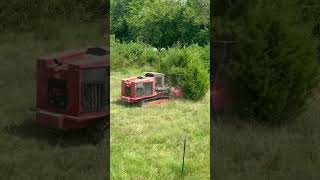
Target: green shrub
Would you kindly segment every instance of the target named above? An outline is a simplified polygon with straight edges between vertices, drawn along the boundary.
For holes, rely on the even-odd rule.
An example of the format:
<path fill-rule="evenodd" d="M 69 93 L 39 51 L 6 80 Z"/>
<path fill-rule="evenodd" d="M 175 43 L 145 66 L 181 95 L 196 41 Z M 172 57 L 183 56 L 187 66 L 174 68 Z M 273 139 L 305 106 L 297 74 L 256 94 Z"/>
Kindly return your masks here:
<path fill-rule="evenodd" d="M 207 93 L 209 86 L 209 78 L 208 74 L 205 70 L 205 69 L 201 67 L 198 63 L 191 63 L 191 64 L 187 66 L 186 71 L 187 76 L 183 79 L 182 84 L 182 86 L 185 98 L 193 100 L 198 100 L 202 98 Z"/>
<path fill-rule="evenodd" d="M 269 122 L 279 123 L 288 119 L 289 115 L 301 108 L 306 98 L 312 87 L 316 85 L 318 74 L 318 64 L 316 60 L 316 45 L 309 27 L 296 22 L 295 9 L 291 8 L 291 4 L 284 1 L 279 1 L 270 3 L 269 1 L 258 1 L 256 5 L 251 7 L 247 15 L 241 16 L 241 19 L 235 19 L 229 23 L 226 21 L 229 32 L 224 33 L 223 26 L 217 37 L 232 37 L 238 41 L 238 52 L 235 58 L 235 62 L 232 68 L 232 77 L 238 88 L 240 100 L 239 109 L 239 113 L 246 116 L 251 116 L 258 120 Z"/>
<path fill-rule="evenodd" d="M 140 42 L 136 42 L 122 43 L 117 40 L 113 37 L 112 37 L 110 41 L 111 49 L 111 65 L 113 70 L 121 70 L 125 68 L 131 68 L 135 67 L 136 68 L 144 66 L 151 65 L 155 64 L 159 58 L 159 53 L 156 51 L 150 46 L 146 44 Z"/>
<path fill-rule="evenodd" d="M 195 44 L 188 46 L 187 51 L 187 52 L 192 55 L 189 56 L 196 57 L 197 57 L 206 69 L 209 71 L 210 67 L 210 47 L 209 45 L 199 46 Z"/>
<path fill-rule="evenodd" d="M 152 66 L 156 64 L 157 62 L 158 64 L 159 56 L 159 52 L 158 52 L 154 50 L 149 50 L 151 49 L 144 51 L 141 55 L 141 65 L 150 65 Z"/>
<path fill-rule="evenodd" d="M 170 49 L 164 54 L 158 67 L 158 71 L 164 73 L 169 76 L 173 84 L 181 86 L 184 92 L 185 98 L 193 100 L 199 100 L 204 97 L 207 92 L 209 88 L 209 74 L 208 70 L 204 65 L 202 57 L 205 55 L 201 53 L 203 48 L 194 45 L 190 47 L 185 48 L 181 48 L 175 47 Z M 209 57 L 209 54 L 206 55 Z"/>

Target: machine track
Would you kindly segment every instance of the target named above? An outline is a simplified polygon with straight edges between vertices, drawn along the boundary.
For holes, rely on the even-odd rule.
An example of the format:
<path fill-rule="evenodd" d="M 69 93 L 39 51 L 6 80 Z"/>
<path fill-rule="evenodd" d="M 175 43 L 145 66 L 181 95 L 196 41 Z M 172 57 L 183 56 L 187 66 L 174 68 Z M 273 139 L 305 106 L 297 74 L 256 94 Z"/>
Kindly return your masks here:
<path fill-rule="evenodd" d="M 157 97 L 151 98 L 143 100 L 139 102 L 138 103 L 139 106 L 142 107 L 146 105 L 159 104 L 161 104 L 168 101 L 171 97 L 172 96 L 159 96 Z"/>

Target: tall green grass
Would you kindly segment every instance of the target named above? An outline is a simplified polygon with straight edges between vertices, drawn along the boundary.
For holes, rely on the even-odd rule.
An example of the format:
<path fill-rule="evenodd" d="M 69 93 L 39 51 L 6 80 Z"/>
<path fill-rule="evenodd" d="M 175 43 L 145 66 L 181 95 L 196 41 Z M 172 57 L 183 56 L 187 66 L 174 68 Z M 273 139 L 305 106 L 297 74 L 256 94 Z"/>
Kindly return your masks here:
<path fill-rule="evenodd" d="M 210 175 L 210 141 L 209 92 L 203 100 L 195 102 L 182 99 L 169 101 L 165 104 L 159 105 L 147 106 L 142 108 L 133 106 L 129 106 L 120 101 L 121 83 L 121 79 L 142 74 L 145 71 L 151 70 L 147 68 L 141 69 L 132 69 L 125 72 L 111 72 L 111 145 L 111 179 L 194 179 L 209 179 Z M 185 166 L 185 174 L 181 176 L 181 171 L 183 147 L 183 142 L 185 134 L 187 135 L 186 155 Z"/>
<path fill-rule="evenodd" d="M 215 127 L 212 129 L 214 146 L 212 147 L 214 158 L 213 172 L 216 179 L 220 179 L 231 180 L 236 179 L 240 180 L 255 179 L 263 180 L 272 179 L 292 180 L 309 179 L 315 180 L 320 178 L 320 174 L 318 168 L 320 165 L 320 145 L 319 141 L 320 133 L 319 129 L 320 125 L 319 119 L 320 115 L 319 96 L 320 89 L 318 87 L 312 98 L 308 100 L 308 105 L 305 106 L 304 111 L 297 117 L 290 117 L 296 120 L 281 126 L 264 126 L 257 123 L 240 121 L 238 118 L 231 115 L 226 115 L 222 117 L 221 121 L 215 122 Z"/>

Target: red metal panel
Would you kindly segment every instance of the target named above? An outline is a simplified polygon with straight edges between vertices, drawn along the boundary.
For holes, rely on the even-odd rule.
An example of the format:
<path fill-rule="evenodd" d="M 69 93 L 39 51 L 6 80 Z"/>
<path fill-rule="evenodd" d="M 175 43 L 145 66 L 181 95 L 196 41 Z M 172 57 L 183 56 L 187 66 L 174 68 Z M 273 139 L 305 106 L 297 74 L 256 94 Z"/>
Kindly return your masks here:
<path fill-rule="evenodd" d="M 74 66 L 70 66 L 70 71 L 69 69 L 67 77 L 68 85 L 68 105 L 67 114 L 74 115 L 78 115 L 80 111 L 80 93 L 81 89 L 80 80 L 80 73 L 78 68 Z"/>
<path fill-rule="evenodd" d="M 153 86 L 152 84 L 152 90 L 153 92 L 152 91 L 153 96 L 156 96 L 157 95 L 156 88 L 156 80 L 154 76 L 153 78 L 153 83 L 152 81 Z"/>
<path fill-rule="evenodd" d="M 176 87 L 172 89 L 172 91 L 176 97 L 182 97 L 183 95 L 182 89 L 177 87 Z"/>
<path fill-rule="evenodd" d="M 81 94 L 81 79 L 80 72 L 82 68 L 107 68 L 109 65 L 109 56 L 93 56 L 85 53 L 86 49 L 75 50 L 44 57 L 37 61 L 36 83 L 37 89 L 36 87 L 37 96 L 36 105 L 38 110 L 36 114 L 36 120 L 48 126 L 63 129 L 73 129 L 84 128 L 92 121 L 98 118 L 106 118 L 109 114 L 109 110 L 105 109 L 95 112 L 81 113 L 81 106 L 80 102 Z M 54 107 L 48 103 L 48 82 L 49 78 L 64 79 L 67 83 L 67 101 L 68 103 L 66 109 Z"/>
<path fill-rule="evenodd" d="M 154 77 L 146 77 L 142 79 L 135 77 L 130 77 L 132 78 L 123 79 L 122 82 L 122 90 L 121 94 L 122 96 L 122 100 L 123 100 L 129 103 L 134 103 L 144 99 L 151 98 L 157 96 L 156 87 L 156 82 Z M 148 96 L 137 97 L 136 90 L 136 84 L 139 83 L 150 83 L 148 82 L 152 82 L 152 95 Z M 131 89 L 131 95 L 130 97 L 126 97 L 124 91 L 125 87 L 128 83 Z"/>
<path fill-rule="evenodd" d="M 131 98 L 136 98 L 136 83 L 132 82 L 131 83 L 130 85 L 131 89 Z"/>
<path fill-rule="evenodd" d="M 63 126 L 63 116 L 60 114 L 59 114 L 41 110 L 36 113 L 36 120 L 40 123 L 47 126 L 54 128 L 62 128 Z"/>

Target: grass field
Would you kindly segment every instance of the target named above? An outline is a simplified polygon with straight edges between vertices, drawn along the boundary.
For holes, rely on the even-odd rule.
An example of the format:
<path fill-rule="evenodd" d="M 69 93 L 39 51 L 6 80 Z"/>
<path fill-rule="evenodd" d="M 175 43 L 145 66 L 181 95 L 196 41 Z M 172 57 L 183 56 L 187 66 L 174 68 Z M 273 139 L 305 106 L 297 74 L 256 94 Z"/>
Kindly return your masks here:
<path fill-rule="evenodd" d="M 48 27 L 44 27 L 29 33 L 14 33 L 6 32 L 0 34 L 0 142 L 0 179 L 12 180 L 15 179 L 23 180 L 64 179 L 81 179 L 85 180 L 92 179 L 102 179 L 102 168 L 100 161 L 101 157 L 101 148 L 89 144 L 80 137 L 76 135 L 69 136 L 61 146 L 51 142 L 52 138 L 44 129 L 33 123 L 35 113 L 29 110 L 35 107 L 35 63 L 36 57 L 42 55 L 68 49 L 77 48 L 89 45 L 105 45 L 105 40 L 103 37 L 103 28 L 101 23 L 72 24 L 64 23 L 47 23 Z"/>
<path fill-rule="evenodd" d="M 278 180 L 302 180 L 300 179 L 316 180 L 320 179 L 320 170 L 319 172 L 320 163 L 320 88 L 315 90 L 314 97 L 309 100 L 302 114 L 297 117 L 294 122 L 278 127 L 269 127 L 251 123 L 244 123 L 231 116 L 225 116 L 220 123 L 216 123 L 212 132 L 214 137 L 213 139 L 214 143 L 214 173 L 217 179 L 232 180 L 236 179 L 241 180 L 255 179 L 264 180 L 271 179 Z"/>
<path fill-rule="evenodd" d="M 204 99 L 198 102 L 194 102 L 181 99 L 179 100 L 173 100 L 161 105 L 153 105 L 144 107 L 128 106 L 120 101 L 121 83 L 121 79 L 142 74 L 144 70 L 129 70 L 125 72 L 111 72 L 111 137 L 110 141 L 111 145 L 111 179 L 168 179 L 209 179 L 210 175 L 210 134 L 209 111 L 209 92 Z M 183 142 L 185 133 L 187 136 L 187 140 L 185 166 L 185 173 L 183 177 L 181 171 L 183 148 Z M 146 68 L 145 71 L 150 70 Z"/>

